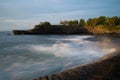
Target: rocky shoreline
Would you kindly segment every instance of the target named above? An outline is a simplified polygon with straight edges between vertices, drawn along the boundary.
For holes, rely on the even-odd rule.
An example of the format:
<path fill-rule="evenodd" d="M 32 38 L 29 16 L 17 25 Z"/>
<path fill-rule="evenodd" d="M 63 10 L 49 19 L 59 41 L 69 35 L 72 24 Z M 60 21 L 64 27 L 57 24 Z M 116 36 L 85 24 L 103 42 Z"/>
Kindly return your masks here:
<path fill-rule="evenodd" d="M 60 72 L 58 73 L 45 76 L 43 76 L 32 80 L 120 80 L 120 51 L 116 51 L 116 52 L 109 54 L 101 58 L 95 62 L 81 66 L 75 67 L 76 68 L 69 69 L 65 71 Z"/>
<path fill-rule="evenodd" d="M 77 25 L 72 26 L 58 25 L 50 25 L 44 26 L 38 25 L 33 28 L 34 29 L 28 30 L 13 30 L 13 34 L 18 35 L 34 35 L 47 34 L 91 34 L 91 32 L 89 32 L 86 28 L 82 27 L 80 27 Z"/>

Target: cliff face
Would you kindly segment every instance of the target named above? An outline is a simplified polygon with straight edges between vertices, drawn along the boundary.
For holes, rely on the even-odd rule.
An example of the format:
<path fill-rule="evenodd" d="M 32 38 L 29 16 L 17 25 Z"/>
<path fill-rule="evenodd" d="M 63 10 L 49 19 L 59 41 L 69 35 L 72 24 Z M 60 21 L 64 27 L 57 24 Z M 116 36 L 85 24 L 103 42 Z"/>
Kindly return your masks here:
<path fill-rule="evenodd" d="M 37 79 L 32 79 L 35 80 L 120 80 L 120 51 L 117 51 L 117 52 L 107 55 L 97 61 L 93 63 L 78 67 L 70 69 L 65 71 L 50 75 L 41 77 Z"/>
<path fill-rule="evenodd" d="M 37 34 L 35 35 L 40 34 L 91 34 L 86 28 L 78 26 L 79 25 L 64 26 L 66 25 L 52 25 L 44 26 L 36 25 L 34 28 L 34 29 L 24 31 L 22 30 L 13 30 L 13 33 L 16 35 L 20 35 L 33 34 Z"/>

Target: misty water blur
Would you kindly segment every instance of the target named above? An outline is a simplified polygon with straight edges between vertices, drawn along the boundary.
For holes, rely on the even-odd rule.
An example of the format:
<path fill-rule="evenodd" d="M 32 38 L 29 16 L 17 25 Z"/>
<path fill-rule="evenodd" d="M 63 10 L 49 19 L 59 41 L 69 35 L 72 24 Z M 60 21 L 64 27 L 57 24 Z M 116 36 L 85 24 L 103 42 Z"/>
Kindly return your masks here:
<path fill-rule="evenodd" d="M 0 80 L 30 80 L 34 78 L 62 71 L 76 66 L 86 64 L 90 62 L 94 61 L 103 56 L 109 53 L 116 51 L 118 45 L 117 44 L 114 40 L 115 38 L 114 39 L 107 37 L 101 37 L 97 38 L 93 36 L 89 36 L 71 35 L 8 35 L 9 32 L 0 32 Z M 116 40 L 119 40 L 119 38 L 116 38 Z"/>

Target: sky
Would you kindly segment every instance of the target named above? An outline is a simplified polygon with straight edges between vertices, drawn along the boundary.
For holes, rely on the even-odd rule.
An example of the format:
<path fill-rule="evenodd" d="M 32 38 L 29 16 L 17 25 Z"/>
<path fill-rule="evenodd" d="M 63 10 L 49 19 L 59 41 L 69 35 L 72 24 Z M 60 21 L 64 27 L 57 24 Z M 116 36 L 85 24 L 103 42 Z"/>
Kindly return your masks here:
<path fill-rule="evenodd" d="M 69 20 L 78 20 L 81 18 L 85 19 L 86 20 L 89 18 L 97 17 L 102 16 L 110 16 L 108 17 L 115 16 L 120 16 L 120 0 L 0 0 L 0 31 L 11 31 L 17 29 L 24 30 L 34 28 L 34 25 L 36 25 L 43 21 L 48 21 L 52 23 L 50 24 L 59 24 L 60 21 Z"/>

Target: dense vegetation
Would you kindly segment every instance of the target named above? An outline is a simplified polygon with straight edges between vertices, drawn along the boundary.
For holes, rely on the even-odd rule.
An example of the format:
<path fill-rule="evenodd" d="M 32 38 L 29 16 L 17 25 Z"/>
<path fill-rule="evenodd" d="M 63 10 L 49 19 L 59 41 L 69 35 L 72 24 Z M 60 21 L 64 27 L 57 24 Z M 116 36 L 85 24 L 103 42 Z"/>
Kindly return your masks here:
<path fill-rule="evenodd" d="M 86 28 L 91 32 L 95 34 L 104 34 L 108 33 L 106 34 L 115 33 L 120 33 L 120 17 L 116 16 L 111 17 L 101 16 L 97 18 L 90 18 L 86 21 L 83 19 L 78 20 L 80 21 L 76 20 L 65 21 L 61 21 L 59 25 L 61 25 L 62 28 L 63 26 L 68 28 L 75 27 L 73 28 L 77 27 L 75 28 L 81 27 L 81 28 L 85 27 Z M 41 22 L 40 24 L 35 26 L 35 28 L 40 28 L 45 29 L 46 28 L 50 30 L 50 28 L 53 28 L 54 27 L 54 30 L 56 30 L 56 27 L 55 26 L 49 27 L 51 26 L 51 23 L 47 22 Z M 71 31 L 73 30 L 67 29 Z M 62 29 L 64 29 L 63 27 Z M 58 30 L 59 32 L 59 29 Z"/>
<path fill-rule="evenodd" d="M 95 33 L 120 33 L 120 17 L 116 16 L 110 17 L 101 16 L 97 18 L 90 18 L 87 20 L 85 25 L 88 29 L 89 30 Z"/>
<path fill-rule="evenodd" d="M 114 27 L 120 25 L 120 17 L 116 16 L 111 17 L 101 16 L 97 18 L 89 18 L 85 23 L 85 20 L 84 19 L 80 19 L 80 21 L 76 20 L 65 21 L 61 21 L 59 25 L 69 25 L 67 26 L 74 25 L 84 26 L 88 26 L 95 27 L 101 25 L 105 26 Z M 44 26 L 48 26 L 52 24 L 49 22 L 40 22 L 41 23 L 38 25 Z"/>

